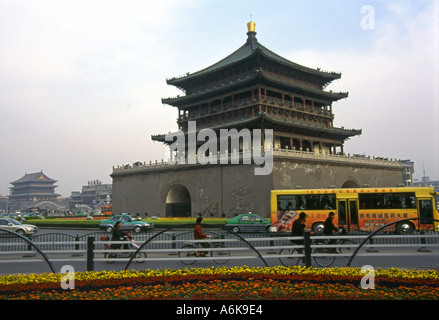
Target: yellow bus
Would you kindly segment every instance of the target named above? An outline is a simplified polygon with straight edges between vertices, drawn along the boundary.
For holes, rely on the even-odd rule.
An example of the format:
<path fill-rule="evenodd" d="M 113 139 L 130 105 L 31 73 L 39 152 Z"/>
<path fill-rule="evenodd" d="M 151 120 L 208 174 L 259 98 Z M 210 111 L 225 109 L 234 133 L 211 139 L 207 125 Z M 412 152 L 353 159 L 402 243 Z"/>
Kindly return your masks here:
<path fill-rule="evenodd" d="M 103 206 L 101 209 L 101 212 L 103 215 L 110 216 L 112 215 L 112 206 L 110 205 L 105 205 L 107 206 Z"/>
<path fill-rule="evenodd" d="M 322 231 L 324 223 L 330 212 L 335 212 L 334 225 L 349 230 L 373 231 L 385 225 L 395 221 L 411 218 L 420 218 L 421 220 L 406 221 L 395 224 L 396 232 L 400 234 L 412 234 L 414 230 L 430 230 L 438 228 L 438 222 L 430 220 L 439 218 L 435 197 L 439 195 L 433 188 L 371 188 L 337 189 L 284 190 L 271 190 L 271 223 L 277 232 L 289 231 L 294 220 L 298 218 L 300 212 L 307 213 L 307 227 L 318 234 Z M 430 218 L 425 220 L 421 218 Z"/>

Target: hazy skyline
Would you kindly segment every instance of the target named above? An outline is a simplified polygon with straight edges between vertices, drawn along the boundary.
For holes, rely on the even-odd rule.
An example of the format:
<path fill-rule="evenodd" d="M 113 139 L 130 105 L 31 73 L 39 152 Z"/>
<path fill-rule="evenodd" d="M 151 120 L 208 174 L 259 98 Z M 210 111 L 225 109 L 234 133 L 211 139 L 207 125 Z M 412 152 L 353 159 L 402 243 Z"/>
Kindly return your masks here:
<path fill-rule="evenodd" d="M 439 64 L 439 5 L 439 1 L 338 0 L 291 1 L 203 0 L 166 0 L 158 2 L 135 0 L 118 1 L 70 0 L 0 0 L 0 129 L 1 141 L 0 194 L 9 195 L 10 183 L 29 173 L 42 171 L 51 178 L 58 180 L 56 192 L 68 197 L 92 179 L 111 184 L 112 166 L 167 159 L 169 154 L 162 144 L 151 141 L 151 135 L 177 131 L 177 109 L 161 104 L 161 98 L 185 94 L 166 84 L 166 79 L 201 70 L 226 57 L 245 43 L 248 22 L 251 15 L 256 24 L 257 39 L 261 44 L 285 58 L 308 67 L 343 73 L 341 79 L 331 84 L 326 90 L 349 91 L 349 97 L 333 104 L 336 127 L 363 129 L 363 134 L 346 142 L 344 150 L 349 153 L 415 161 L 415 178 L 422 178 L 423 165 L 431 180 L 439 180 Z M 365 8 L 373 9 L 373 20 L 365 20 L 367 14 Z M 372 23 L 374 28 L 365 28 L 364 23 Z"/>

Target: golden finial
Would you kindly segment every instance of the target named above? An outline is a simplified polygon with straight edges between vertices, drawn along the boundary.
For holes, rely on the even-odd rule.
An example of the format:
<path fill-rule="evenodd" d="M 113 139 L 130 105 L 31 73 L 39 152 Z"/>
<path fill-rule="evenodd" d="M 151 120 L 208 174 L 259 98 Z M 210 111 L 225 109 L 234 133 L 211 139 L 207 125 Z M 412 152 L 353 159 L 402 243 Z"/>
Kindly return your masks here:
<path fill-rule="evenodd" d="M 255 22 L 251 21 L 250 22 L 249 21 L 247 25 L 248 29 L 248 32 L 255 32 Z"/>

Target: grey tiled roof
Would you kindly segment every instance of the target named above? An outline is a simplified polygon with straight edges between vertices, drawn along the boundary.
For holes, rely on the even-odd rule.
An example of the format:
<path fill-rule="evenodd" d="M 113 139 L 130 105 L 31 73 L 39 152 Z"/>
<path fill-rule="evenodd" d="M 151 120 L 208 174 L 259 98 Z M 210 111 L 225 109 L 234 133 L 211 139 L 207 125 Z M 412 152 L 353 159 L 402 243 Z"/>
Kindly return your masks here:
<path fill-rule="evenodd" d="M 52 179 L 51 179 L 48 177 L 41 171 L 41 172 L 32 173 L 28 174 L 27 173 L 21 178 L 13 182 L 10 183 L 12 184 L 16 184 L 33 181 L 41 181 L 43 180 L 47 182 L 55 183 L 57 181 Z"/>
<path fill-rule="evenodd" d="M 258 43 L 255 37 L 249 33 L 249 37 L 246 43 L 237 50 L 225 58 L 214 64 L 204 69 L 194 73 L 189 73 L 182 77 L 169 79 L 167 80 L 168 84 L 179 86 L 178 85 L 183 82 L 200 76 L 206 75 L 210 73 L 232 65 L 236 63 L 244 60 L 256 54 L 260 54 L 273 61 L 282 64 L 287 67 L 328 79 L 328 82 L 341 78 L 341 74 L 334 72 L 327 72 L 316 69 L 309 68 L 293 62 L 277 54 Z"/>

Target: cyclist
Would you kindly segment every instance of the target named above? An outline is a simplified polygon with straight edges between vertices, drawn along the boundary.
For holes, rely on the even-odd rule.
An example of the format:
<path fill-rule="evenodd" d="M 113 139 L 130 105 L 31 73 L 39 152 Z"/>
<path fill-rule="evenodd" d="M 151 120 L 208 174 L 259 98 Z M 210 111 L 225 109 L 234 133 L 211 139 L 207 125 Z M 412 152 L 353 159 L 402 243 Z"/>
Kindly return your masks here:
<path fill-rule="evenodd" d="M 201 226 L 203 218 L 202 217 L 198 217 L 196 221 L 196 225 L 194 227 L 194 239 L 197 240 L 203 240 L 209 238 L 211 238 L 211 236 L 204 233 Z M 201 242 L 201 245 L 205 248 L 209 248 L 210 246 L 210 244 L 206 242 Z M 200 254 L 205 255 L 208 253 L 205 251 Z M 200 253 L 196 252 L 196 255 L 199 256 L 199 254 Z"/>
<path fill-rule="evenodd" d="M 128 237 L 127 233 L 120 230 L 121 226 L 121 221 L 117 221 L 114 226 L 112 233 L 111 241 L 119 241 L 126 240 L 129 238 Z M 122 245 L 123 244 L 111 244 L 111 247 L 114 249 L 120 249 L 122 246 Z M 128 249 L 128 248 L 127 244 L 124 244 L 123 247 L 124 245 L 123 249 Z"/>
<path fill-rule="evenodd" d="M 330 212 L 326 220 L 325 221 L 323 230 L 323 234 L 328 236 L 332 236 L 333 235 L 333 231 L 339 232 L 339 230 L 335 225 L 334 227 L 333 221 L 335 214 L 334 212 Z M 331 239 L 329 242 L 329 244 L 335 244 L 336 242 L 336 240 L 335 239 Z M 335 252 L 336 252 L 336 249 L 335 248 L 331 248 L 330 251 Z"/>
<path fill-rule="evenodd" d="M 306 220 L 307 216 L 305 212 L 301 212 L 299 215 L 299 218 L 294 221 L 292 225 L 292 229 L 291 234 L 292 237 L 299 237 L 297 236 L 303 237 L 303 234 L 306 227 Z M 298 245 L 302 246 L 304 245 L 304 241 L 302 240 L 292 240 L 292 243 Z M 299 250 L 298 248 L 298 252 L 302 254 L 303 250 L 301 247 Z"/>

